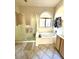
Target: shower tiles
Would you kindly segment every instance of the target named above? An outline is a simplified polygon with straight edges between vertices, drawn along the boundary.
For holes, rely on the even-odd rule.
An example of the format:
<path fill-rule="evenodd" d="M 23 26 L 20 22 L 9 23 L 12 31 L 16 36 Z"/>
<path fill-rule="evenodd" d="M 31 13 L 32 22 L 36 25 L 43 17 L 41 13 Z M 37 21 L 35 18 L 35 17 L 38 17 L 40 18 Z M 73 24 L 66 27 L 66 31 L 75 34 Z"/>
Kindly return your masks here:
<path fill-rule="evenodd" d="M 42 44 L 38 46 L 35 46 L 35 43 L 16 43 L 15 46 L 15 59 L 62 59 L 60 56 L 53 47 L 53 45 L 52 44 L 46 45 L 47 44 L 43 45 Z"/>

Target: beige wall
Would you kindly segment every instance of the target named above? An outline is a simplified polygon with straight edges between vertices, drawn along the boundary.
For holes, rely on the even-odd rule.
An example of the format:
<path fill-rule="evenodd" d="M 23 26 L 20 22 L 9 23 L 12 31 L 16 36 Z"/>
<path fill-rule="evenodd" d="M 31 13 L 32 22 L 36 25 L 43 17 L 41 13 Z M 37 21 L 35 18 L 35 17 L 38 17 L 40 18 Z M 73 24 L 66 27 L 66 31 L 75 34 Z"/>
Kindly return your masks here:
<path fill-rule="evenodd" d="M 27 25 L 31 25 L 34 29 L 35 28 L 37 24 L 37 30 L 40 32 L 44 32 L 42 31 L 46 32 L 44 31 L 48 32 L 46 31 L 51 31 L 52 27 L 48 28 L 43 28 L 39 27 L 40 14 L 43 12 L 47 11 L 47 12 L 51 13 L 52 18 L 53 20 L 54 11 L 55 13 L 54 19 L 55 18 L 61 16 L 63 20 L 64 20 L 64 6 L 63 1 L 57 5 L 56 8 L 51 8 L 37 7 L 30 7 L 20 6 L 16 6 L 15 10 L 17 11 L 15 12 L 18 12 L 22 14 L 23 14 L 23 19 L 22 17 L 23 24 Z M 64 21 L 63 21 L 63 22 L 64 22 Z"/>
<path fill-rule="evenodd" d="M 38 31 L 45 31 L 45 30 L 47 31 L 53 28 L 52 27 L 51 28 L 41 28 L 39 27 L 39 18 L 41 13 L 46 11 L 52 14 L 51 15 L 53 19 L 53 12 L 54 12 L 54 9 L 53 8 L 44 8 L 44 7 L 25 7 L 23 6 L 21 7 L 20 5 L 19 9 L 21 13 L 23 13 L 25 18 L 25 23 L 26 23 L 26 25 L 31 25 L 34 28 L 36 27 L 37 24 L 37 29 Z M 47 29 L 47 30 L 46 29 Z"/>
<path fill-rule="evenodd" d="M 62 17 L 63 22 L 62 23 L 63 28 L 64 26 L 64 2 L 62 1 L 56 6 L 55 10 L 55 14 L 54 19 L 57 17 Z"/>
<path fill-rule="evenodd" d="M 55 18 L 60 16 L 60 18 L 61 16 L 64 21 L 64 2 L 62 1 L 56 6 L 55 11 Z"/>
<path fill-rule="evenodd" d="M 22 14 L 23 16 L 21 20 L 23 21 L 21 22 L 25 25 L 22 25 L 16 26 L 16 40 L 20 40 L 24 38 L 25 36 L 25 32 L 24 27 L 21 27 L 21 28 L 18 26 L 30 25 L 36 30 L 35 28 L 38 28 L 36 29 L 40 32 L 46 32 L 44 31 L 48 32 L 46 31 L 51 31 L 52 27 L 50 28 L 40 28 L 39 25 L 39 21 L 40 19 L 39 18 L 41 13 L 46 11 L 50 13 L 51 13 L 52 18 L 53 16 L 54 9 L 52 8 L 44 8 L 38 7 L 40 8 L 36 7 L 25 7 L 21 6 L 23 7 L 19 6 L 21 7 L 17 6 L 16 7 L 15 11 Z M 22 31 L 20 32 L 20 30 L 22 30 L 24 31 Z M 19 31 L 18 28 L 20 28 L 20 29 Z M 21 34 L 22 34 L 22 35 L 21 36 Z"/>
<path fill-rule="evenodd" d="M 39 13 L 36 17 L 37 21 L 37 31 L 40 32 L 48 32 L 52 30 L 52 27 L 46 28 L 40 27 L 39 23 L 40 25 L 40 17 L 41 13 L 46 11 L 47 12 L 51 14 L 52 18 L 53 21 L 53 17 L 54 9 L 52 8 L 47 8 L 45 11 L 43 8 L 43 12 L 41 9 L 40 15 Z"/>
<path fill-rule="evenodd" d="M 18 5 L 15 6 L 15 11 L 18 13 L 20 13 L 20 10 Z"/>

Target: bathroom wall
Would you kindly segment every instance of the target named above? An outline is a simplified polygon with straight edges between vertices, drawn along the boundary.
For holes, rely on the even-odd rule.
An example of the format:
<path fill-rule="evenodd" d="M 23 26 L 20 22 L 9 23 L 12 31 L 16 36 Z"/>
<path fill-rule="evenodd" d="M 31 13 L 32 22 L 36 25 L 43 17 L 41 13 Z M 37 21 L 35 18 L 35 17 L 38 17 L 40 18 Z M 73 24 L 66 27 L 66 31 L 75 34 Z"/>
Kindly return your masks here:
<path fill-rule="evenodd" d="M 16 26 L 20 25 L 25 24 L 24 19 L 24 15 L 21 13 L 15 12 L 16 18 L 16 24 L 15 22 Z"/>
<path fill-rule="evenodd" d="M 24 39 L 26 34 L 25 30 L 24 25 L 25 24 L 24 17 L 23 13 L 20 12 L 20 10 L 19 6 L 16 5 L 15 10 L 15 26 L 16 24 L 15 29 L 15 40 L 20 40 Z"/>
<path fill-rule="evenodd" d="M 61 16 L 64 21 L 64 1 L 62 1 L 56 6 L 55 11 L 55 17 L 60 17 Z"/>
<path fill-rule="evenodd" d="M 26 33 L 24 25 L 19 25 L 15 27 L 15 40 L 24 40 L 26 35 Z"/>
<path fill-rule="evenodd" d="M 43 28 L 39 27 L 40 16 L 41 14 L 42 13 L 46 11 L 50 13 L 51 13 L 52 19 L 53 21 L 53 15 L 54 17 L 53 12 L 54 14 L 54 8 L 48 8 L 44 7 L 46 8 L 42 7 L 30 7 L 20 6 L 16 6 L 15 11 L 22 14 L 23 16 L 21 20 L 22 20 L 22 24 L 19 26 L 23 26 L 23 27 L 27 25 L 29 25 L 35 30 L 33 31 L 42 32 L 47 32 L 52 30 L 52 27 L 48 28 Z M 17 26 L 16 27 L 16 28 L 20 28 L 20 29 L 20 30 L 24 30 L 20 32 L 21 31 L 15 30 L 17 31 L 16 34 L 16 39 L 19 40 L 20 39 L 21 41 L 25 36 L 25 35 L 24 31 L 25 32 L 24 28 L 21 28 Z M 21 33 L 24 35 L 20 35 Z M 19 33 L 20 33 L 20 34 L 19 34 Z M 21 39 L 21 38 L 22 38 L 22 39 Z"/>
<path fill-rule="evenodd" d="M 41 27 L 40 26 L 40 16 L 43 12 L 47 12 L 51 14 L 52 19 L 53 21 L 53 17 L 54 9 L 52 8 L 45 8 L 47 9 L 43 9 L 42 13 L 41 11 L 40 14 L 36 15 L 37 23 L 37 31 L 40 32 L 50 32 L 52 30 L 52 26 L 47 28 Z"/>
<path fill-rule="evenodd" d="M 62 23 L 63 28 L 64 26 L 64 1 L 62 0 L 55 8 L 55 14 L 54 19 L 57 17 L 62 17 L 63 22 Z"/>
<path fill-rule="evenodd" d="M 20 13 L 21 13 L 18 5 L 16 5 L 15 8 L 15 12 Z"/>
<path fill-rule="evenodd" d="M 39 18 L 41 13 L 46 11 L 50 13 L 51 13 L 52 18 L 53 20 L 53 15 L 54 9 L 52 8 L 48 8 L 44 7 L 46 8 L 42 7 L 30 7 L 20 6 L 20 8 L 19 6 L 20 10 L 24 15 L 25 19 L 25 23 L 26 25 L 30 25 L 34 28 L 37 27 L 37 31 L 41 32 L 50 31 L 52 28 L 53 27 L 49 28 L 40 28 L 39 26 L 39 22 L 40 18 Z"/>

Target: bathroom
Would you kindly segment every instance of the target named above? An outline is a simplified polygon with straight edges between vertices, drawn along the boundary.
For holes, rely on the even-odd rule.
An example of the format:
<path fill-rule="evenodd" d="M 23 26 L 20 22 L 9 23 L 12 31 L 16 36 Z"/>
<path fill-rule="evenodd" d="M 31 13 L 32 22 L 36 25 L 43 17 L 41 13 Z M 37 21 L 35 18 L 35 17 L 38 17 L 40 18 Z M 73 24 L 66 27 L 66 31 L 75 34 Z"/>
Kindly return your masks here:
<path fill-rule="evenodd" d="M 15 18 L 16 16 L 15 22 L 16 20 L 15 26 L 16 24 L 15 29 L 15 58 L 18 59 L 47 59 L 45 58 L 50 59 L 64 59 L 64 4 L 63 0 L 42 0 L 44 1 L 40 0 L 41 1 L 37 0 L 15 0 Z M 55 21 L 58 17 L 59 20 L 59 17 L 62 21 L 61 23 L 63 24 L 59 27 L 61 28 L 55 27 L 54 23 L 55 25 Z M 44 56 L 41 56 L 42 55 Z"/>

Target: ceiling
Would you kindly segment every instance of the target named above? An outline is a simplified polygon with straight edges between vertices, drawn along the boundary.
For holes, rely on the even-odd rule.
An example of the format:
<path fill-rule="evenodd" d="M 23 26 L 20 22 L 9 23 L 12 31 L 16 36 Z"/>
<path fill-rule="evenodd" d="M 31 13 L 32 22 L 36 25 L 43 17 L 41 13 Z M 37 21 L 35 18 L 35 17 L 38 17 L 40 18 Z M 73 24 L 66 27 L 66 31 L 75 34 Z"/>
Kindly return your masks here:
<path fill-rule="evenodd" d="M 19 6 L 25 6 L 38 7 L 54 7 L 62 0 L 27 0 L 27 2 L 24 1 L 26 0 L 15 0 L 15 4 Z"/>

